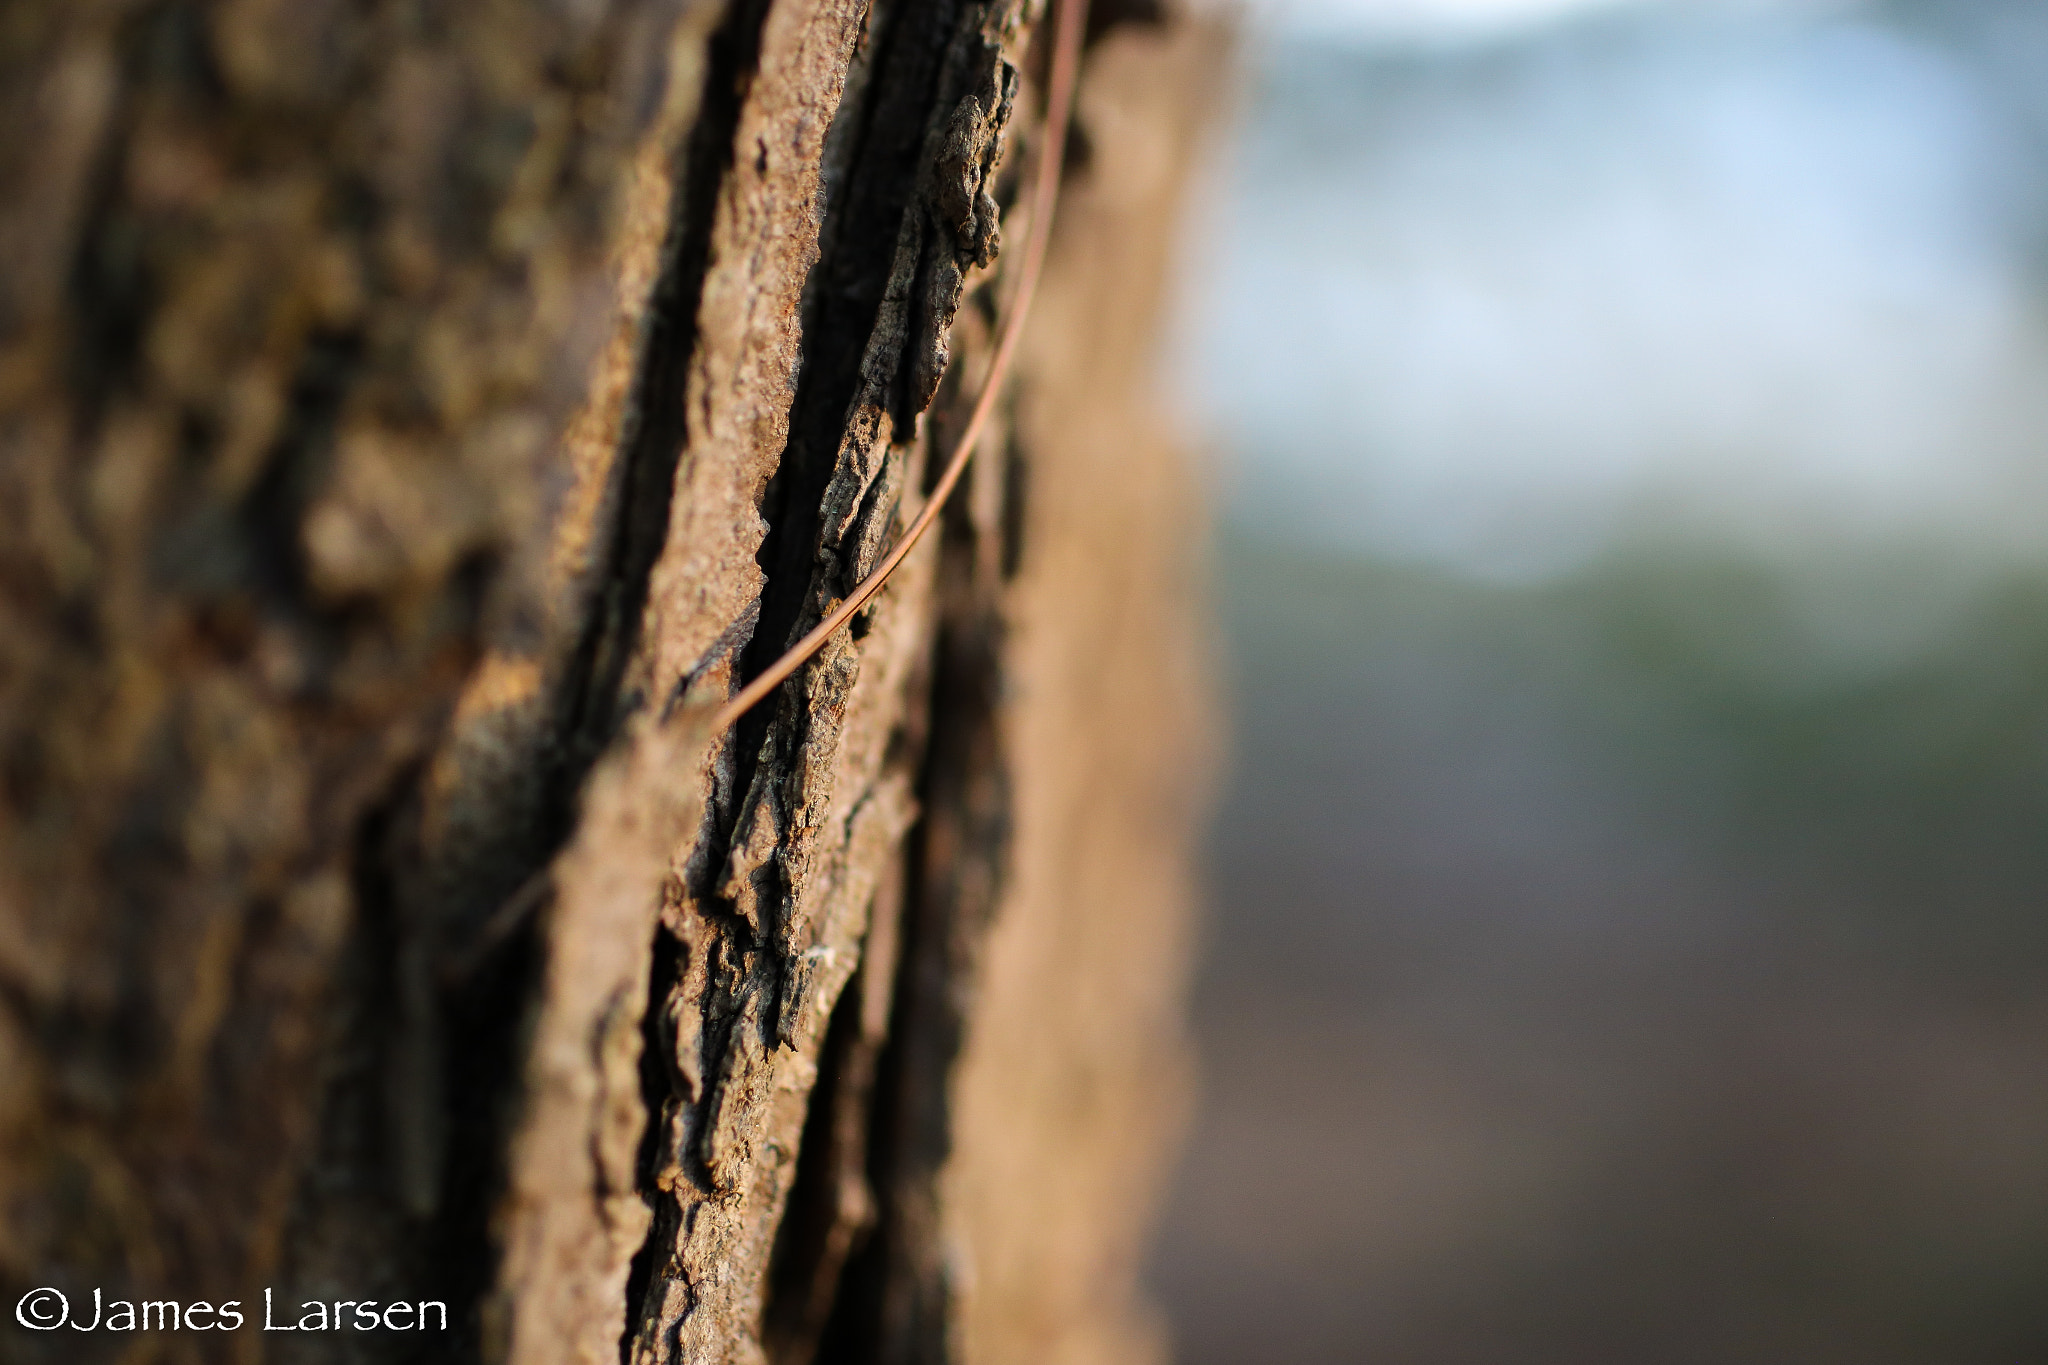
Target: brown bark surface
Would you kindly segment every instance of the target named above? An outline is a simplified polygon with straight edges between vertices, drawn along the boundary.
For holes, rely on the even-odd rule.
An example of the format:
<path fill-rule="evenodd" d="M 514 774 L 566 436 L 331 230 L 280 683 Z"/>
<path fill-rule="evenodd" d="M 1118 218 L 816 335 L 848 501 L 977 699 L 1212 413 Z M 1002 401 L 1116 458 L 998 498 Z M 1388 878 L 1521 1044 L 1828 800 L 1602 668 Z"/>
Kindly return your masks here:
<path fill-rule="evenodd" d="M 1180 16 L 1098 5 L 1048 275 L 1005 406 L 941 525 L 868 609 L 772 699 L 723 734 L 706 717 L 853 586 L 907 523 L 986 369 L 1017 193 L 1043 118 L 1041 12 L 1020 0 L 452 0 L 444 4 L 30 0 L 1 24 L 0 309 L 0 1280 L 0 1360 L 1110 1361 L 1158 1353 L 1135 1268 L 1179 1106 L 1188 858 L 1207 743 L 1194 594 L 1202 513 L 1149 389 L 1170 230 L 1222 55 L 1216 34 Z M 30 1332 L 10 1320 L 19 1294 L 47 1284 L 73 1299 L 241 1302 L 244 1331 Z M 447 1300 L 450 1334 L 259 1331 L 265 1286 L 294 1314 L 301 1300 Z"/>

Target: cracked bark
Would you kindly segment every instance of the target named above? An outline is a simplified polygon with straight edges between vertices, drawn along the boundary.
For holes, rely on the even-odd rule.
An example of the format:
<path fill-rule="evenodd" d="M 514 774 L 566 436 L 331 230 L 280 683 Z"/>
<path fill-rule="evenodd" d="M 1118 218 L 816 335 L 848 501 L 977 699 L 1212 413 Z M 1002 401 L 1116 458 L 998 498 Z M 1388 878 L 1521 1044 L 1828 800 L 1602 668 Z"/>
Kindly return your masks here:
<path fill-rule="evenodd" d="M 447 4 L 31 0 L 1 34 L 0 333 L 0 1282 L 135 1300 L 447 1299 L 451 1334 L 0 1332 L 6 1360 L 1093 1361 L 1157 1355 L 1135 1263 L 1178 1105 L 1187 860 L 1206 734 L 1192 603 L 1201 508 L 1147 392 L 1166 242 L 1223 54 L 1214 31 L 1141 5 L 1097 6 L 1050 267 L 1005 408 L 937 532 L 862 616 L 770 701 L 722 736 L 704 717 L 853 586 L 912 515 L 986 365 L 1017 186 L 1041 123 L 1039 10 L 1023 0 L 452 0 Z"/>

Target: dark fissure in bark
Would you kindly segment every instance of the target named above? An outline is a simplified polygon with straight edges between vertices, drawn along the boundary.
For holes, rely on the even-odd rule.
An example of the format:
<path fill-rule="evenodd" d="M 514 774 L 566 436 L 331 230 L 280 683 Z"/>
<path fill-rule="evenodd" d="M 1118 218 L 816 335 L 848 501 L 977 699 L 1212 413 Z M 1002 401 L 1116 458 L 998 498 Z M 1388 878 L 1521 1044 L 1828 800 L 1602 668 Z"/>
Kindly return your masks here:
<path fill-rule="evenodd" d="M 797 1171 L 771 1256 L 768 1294 L 763 1316 L 763 1344 L 772 1365 L 805 1365 L 812 1360 L 851 1245 L 866 1229 L 862 1211 L 844 1206 L 852 1195 L 848 1177 L 859 1179 L 865 1155 L 863 1133 L 875 1063 L 874 1050 L 860 1037 L 864 974 L 855 975 L 834 1010 L 820 1054 L 818 1078 L 810 1097 Z"/>
<path fill-rule="evenodd" d="M 813 1359 L 833 1365 L 948 1365 L 952 1292 L 939 1220 L 938 1183 L 952 1143 L 951 1078 L 960 1051 L 976 964 L 1000 891 L 1010 838 L 1010 791 L 997 728 L 1002 633 L 996 587 L 976 566 L 985 560 L 963 505 L 956 502 L 942 519 L 941 616 L 927 716 L 931 729 L 919 786 L 922 817 L 908 840 L 901 957 L 894 978 L 887 1036 L 873 1069 L 860 1146 L 875 1207 L 868 1225 L 846 1256 Z M 814 1160 L 807 1133 L 801 1163 Z"/>
<path fill-rule="evenodd" d="M 905 943 L 893 970 L 879 977 L 865 964 L 834 1011 L 819 1061 L 794 1180 L 771 1262 L 762 1338 L 773 1365 L 945 1361 L 949 1316 L 936 1221 L 936 1181 L 950 1142 L 949 1082 L 963 1024 L 961 984 L 990 913 L 1007 837 L 1007 796 L 997 764 L 994 717 L 1000 631 L 971 520 L 958 498 L 942 518 L 941 621 L 930 693 L 912 700 L 914 729 L 933 729 L 920 784 L 925 818 L 909 843 L 910 905 L 876 905 L 874 914 L 902 914 Z M 932 252 L 953 249 L 926 224 L 906 225 L 905 210 L 915 211 L 931 119 L 951 87 L 949 63 L 972 59 L 963 44 L 970 11 L 945 0 L 908 0 L 886 18 L 900 40 L 881 49 L 872 62 L 878 94 L 865 118 L 844 201 L 826 222 L 827 239 L 857 249 L 826 250 L 807 297 L 806 362 L 796 404 L 779 515 L 759 561 L 771 571 L 771 607 L 747 663 L 756 672 L 808 622 L 821 588 L 830 596 L 854 585 L 816 582 L 820 502 L 863 375 L 862 364 L 906 230 L 925 236 L 914 293 L 928 289 Z M 933 409 L 932 449 L 948 451 L 950 431 L 971 401 L 954 366 Z M 906 409 L 905 376 L 920 323 L 914 308 L 886 402 L 897 419 L 896 440 L 910 439 L 917 413 Z M 880 990 L 892 999 L 884 1037 L 860 1038 L 861 998 Z M 1017 160 L 1009 157 L 994 191 L 1005 207 L 1015 197 Z M 1022 492 L 1022 452 L 1006 450 L 1005 489 Z M 763 706 L 745 751 L 756 752 L 773 712 Z M 969 908 L 948 879 L 962 872 L 976 887 Z M 967 300 L 993 328 L 991 291 Z M 1021 536 L 1021 510 L 1005 507 L 1005 531 Z M 1014 568 L 1016 551 L 995 556 Z"/>
<path fill-rule="evenodd" d="M 663 269 L 649 308 L 649 333 L 623 442 L 627 452 L 617 497 L 618 527 L 598 609 L 594 610 L 569 690 L 565 729 L 569 762 L 580 764 L 572 780 L 555 787 L 571 803 L 583 776 L 627 714 L 650 699 L 619 695 L 622 678 L 636 647 L 652 568 L 666 538 L 677 461 L 688 442 L 687 379 L 720 187 L 732 165 L 734 139 L 743 102 L 756 69 L 768 0 L 730 0 L 726 16 L 707 42 L 705 88 L 698 118 L 687 140 Z M 563 806 L 564 832 L 572 810 Z"/>
<path fill-rule="evenodd" d="M 846 591 L 852 584 L 820 584 L 818 554 L 823 502 L 867 376 L 863 370 L 907 229 L 912 230 L 935 118 L 963 53 L 961 36 L 980 19 L 980 7 L 960 0 L 901 0 L 875 7 L 824 147 L 819 259 L 805 283 L 800 361 L 789 436 L 760 508 L 768 529 L 757 558 L 765 578 L 755 630 L 739 661 L 740 681 L 757 676 L 810 621 L 820 595 Z M 713 1097 L 688 1093 L 678 1067 L 670 1014 L 690 952 L 710 954 L 698 1056 L 706 1086 L 717 1087 L 752 991 L 786 995 L 795 964 L 778 961 L 770 923 L 764 941 L 714 889 L 761 763 L 786 764 L 787 746 L 768 749 L 770 726 L 791 720 L 769 704 L 738 723 L 716 774 L 708 834 L 686 872 L 693 901 L 711 917 L 705 941 L 686 945 L 660 930 L 644 1035 L 650 1059 L 642 1068 L 643 1097 L 651 1128 L 641 1151 L 641 1185 L 651 1190 L 664 1136 L 685 1100 L 711 1106 Z M 773 1359 L 790 1365 L 809 1358 L 836 1294 L 840 1271 L 870 1216 L 845 1205 L 850 1189 L 864 1189 L 867 1107 L 880 1039 L 860 1037 L 857 1019 L 862 992 L 894 988 L 886 970 L 881 981 L 860 972 L 829 1021 L 796 1177 L 770 1266 L 762 1335 Z M 654 1223 L 631 1271 L 622 1360 L 655 1321 L 684 1212 L 675 1198 L 653 1198 Z M 693 1183 L 706 1190 L 719 1187 L 695 1132 L 686 1135 L 679 1155 Z M 760 1045 L 773 1049 L 784 1041 L 770 1011 Z M 901 354 L 878 357 L 899 369 Z M 871 501 L 888 485 L 878 477 Z"/>
<path fill-rule="evenodd" d="M 67 291 L 70 317 L 67 386 L 75 397 L 77 415 L 87 428 L 106 410 L 108 397 L 133 384 L 146 328 L 157 301 L 144 226 L 123 204 L 125 159 L 142 106 L 151 99 L 212 106 L 220 100 L 220 82 L 211 62 L 205 25 L 193 7 L 168 2 L 148 7 L 130 16 L 117 40 L 121 73 L 118 100 L 93 171 L 79 251 L 72 262 Z"/>
<path fill-rule="evenodd" d="M 415 796 L 421 772 L 416 764 L 402 773 L 392 795 L 362 821 L 352 873 L 358 916 L 337 975 L 336 998 L 343 1008 L 329 1058 L 317 1152 L 300 1197 L 299 1215 L 314 1227 L 294 1237 L 277 1322 L 289 1326 L 298 1322 L 298 1300 L 317 1297 L 340 1275 L 355 1275 L 349 1291 L 382 1301 L 400 1297 L 472 1304 L 488 1286 L 488 1264 L 465 1264 L 453 1257 L 455 1217 L 422 1228 L 407 1218 L 388 1178 L 407 1131 L 400 1112 L 408 1096 L 392 1084 L 402 1043 L 392 1024 L 406 1012 L 407 935 L 390 853 L 416 815 Z M 452 1313 L 449 1338 L 399 1341 L 390 1354 L 394 1362 L 476 1360 L 480 1350 L 472 1313 Z M 496 1172 L 494 1161 L 456 1165 L 446 1207 L 464 1209 Z M 286 1362 L 350 1359 L 353 1354 L 324 1341 L 283 1338 L 276 1355 Z M 497 1072 L 506 1068 L 505 1039 L 486 1034 L 470 1037 L 478 1065 Z M 532 969 L 524 954 L 504 953 L 486 966 L 493 985 L 512 988 L 506 968 Z M 472 1115 L 451 1115 L 453 1130 L 468 1136 L 478 1127 Z M 452 1018 L 450 1033 L 467 1034 Z"/>
<path fill-rule="evenodd" d="M 512 895 L 557 853 L 571 831 L 585 777 L 626 716 L 650 700 L 621 688 L 637 645 L 651 573 L 665 537 L 678 461 L 688 442 L 687 379 L 719 190 L 730 168 L 739 113 L 756 66 L 767 0 L 734 0 L 707 43 L 705 83 L 698 116 L 685 142 L 662 266 L 649 304 L 645 338 L 609 504 L 615 515 L 607 562 L 584 635 L 562 689 L 562 711 L 540 831 L 526 844 L 528 860 L 499 878 L 498 895 Z M 541 962 L 530 916 L 502 961 L 454 995 L 448 1013 L 480 1044 L 495 1044 L 502 1064 L 490 1070 L 474 1067 L 459 1033 L 450 1049 L 453 1109 L 477 1123 L 479 1131 L 450 1143 L 452 1153 L 489 1151 L 502 1163 L 508 1131 L 505 1108 L 518 1077 Z M 504 1179 L 501 1165 L 451 1211 L 453 1256 L 485 1270 L 462 1305 L 472 1311 L 496 1273 L 489 1221 Z M 653 968 L 656 975 L 675 970 L 682 946 L 662 932 Z M 645 1277 L 644 1256 L 633 1263 L 633 1280 Z"/>
<path fill-rule="evenodd" d="M 661 1154 L 661 1137 L 668 1125 L 665 1106 L 684 1083 L 678 1069 L 674 1021 L 666 1005 L 670 984 L 680 980 L 686 971 L 691 947 L 664 926 L 657 928 L 651 963 L 647 1010 L 641 1024 L 642 1050 L 639 1067 L 641 1093 L 646 1121 L 635 1162 L 636 1186 L 644 1196 L 652 1189 Z M 652 1199 L 649 1233 L 631 1262 L 624 1298 L 625 1319 L 619 1346 L 622 1365 L 630 1365 L 633 1344 L 659 1257 L 658 1248 L 674 1246 L 676 1230 L 673 1200 Z"/>
<path fill-rule="evenodd" d="M 854 128 L 844 174 L 827 174 L 828 196 L 818 264 L 807 282 L 801 365 L 791 415 L 789 440 L 761 510 L 770 527 L 757 558 L 767 577 L 760 625 L 741 660 L 742 681 L 758 676 L 808 624 L 822 503 L 862 378 L 861 369 L 893 268 L 906 211 L 916 197 L 927 131 L 953 39 L 967 6 L 959 0 L 898 0 L 876 5 L 870 16 L 870 73 L 862 84 L 860 105 L 840 111 Z M 764 705 L 742 724 L 739 753 L 756 753 L 775 709 Z"/>
<path fill-rule="evenodd" d="M 361 831 L 357 860 L 362 921 L 349 951 L 353 980 L 341 992 L 354 1008 L 328 1089 L 321 1135 L 328 1149 L 303 1198 L 297 1221 L 318 1245 L 295 1236 L 293 1260 L 306 1272 L 335 1261 L 389 1267 L 395 1293 L 430 1286 L 450 1303 L 452 1337 L 417 1344 L 420 1359 L 478 1360 L 483 1348 L 478 1309 L 494 1283 L 498 1262 L 490 1222 L 503 1187 L 512 1108 L 543 964 L 534 921 L 548 889 L 536 881 L 571 833 L 583 782 L 623 718 L 647 700 L 621 690 L 636 645 L 651 571 L 665 535 L 677 461 L 687 439 L 684 393 L 717 193 L 729 167 L 734 129 L 757 51 L 765 0 L 734 4 L 711 41 L 700 115 L 681 149 L 678 185 L 617 464 L 606 500 L 611 530 L 583 636 L 565 671 L 537 809 L 455 887 L 422 875 L 416 769 Z M 480 945 L 469 938 L 495 911 L 514 899 L 525 909 L 499 941 Z M 406 1188 L 408 1165 L 423 1159 L 434 1171 L 425 1200 Z M 407 1066 L 436 1073 L 425 1090 L 403 1083 Z M 337 1217 L 336 1199 L 355 1206 Z"/>
<path fill-rule="evenodd" d="M 591 684 L 577 714 L 588 767 L 627 712 L 651 699 L 617 696 L 619 681 L 635 647 L 648 581 L 666 534 L 676 463 L 688 439 L 687 367 L 696 339 L 695 323 L 708 261 L 712 222 L 722 185 L 731 169 L 739 117 L 757 68 L 769 0 L 735 0 L 708 43 L 705 98 L 689 139 L 689 160 L 679 196 L 688 220 L 652 311 L 654 333 L 636 392 L 638 420 L 628 439 L 637 456 L 630 463 L 624 499 L 619 573 L 612 575 L 602 611 L 595 614 L 587 654 Z M 648 988 L 640 1076 L 645 1124 L 635 1167 L 642 1192 L 650 1190 L 667 1112 L 682 1079 L 676 1072 L 676 1044 L 666 1007 L 671 986 L 683 973 L 691 947 L 657 926 Z M 660 1260 L 657 1249 L 675 1244 L 674 1201 L 655 1199 L 652 1226 L 629 1270 L 619 1348 L 622 1362 L 629 1358 L 643 1305 Z M 736 752 L 730 748 L 719 763 L 718 788 L 730 791 Z M 725 804 L 713 793 L 713 812 Z"/>

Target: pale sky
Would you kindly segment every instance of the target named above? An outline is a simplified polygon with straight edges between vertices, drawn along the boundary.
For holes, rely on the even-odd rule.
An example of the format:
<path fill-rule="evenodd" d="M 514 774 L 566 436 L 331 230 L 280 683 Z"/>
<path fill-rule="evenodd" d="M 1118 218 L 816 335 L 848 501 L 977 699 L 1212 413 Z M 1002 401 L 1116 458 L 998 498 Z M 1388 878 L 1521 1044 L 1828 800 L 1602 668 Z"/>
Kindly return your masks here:
<path fill-rule="evenodd" d="M 1843 8 L 1831 17 L 1722 0 L 1651 0 L 1634 19 L 1533 41 L 1394 61 L 1314 40 L 1273 44 L 1181 330 L 1187 408 L 1233 479 L 1232 509 L 1368 548 L 1508 571 L 1566 565 L 1653 524 L 1797 549 L 1843 533 L 2048 555 L 2048 337 L 2036 245 L 2048 221 L 2036 150 L 2002 98 L 1955 56 Z M 1566 0 L 1492 0 L 1496 18 L 1519 9 Z"/>
<path fill-rule="evenodd" d="M 1504 36 L 1584 13 L 1658 3 L 1737 12 L 1748 9 L 1838 8 L 1855 0 L 1237 0 L 1259 26 L 1294 36 L 1433 42 Z"/>
<path fill-rule="evenodd" d="M 1285 31 L 1306 34 L 1355 34 L 1363 36 L 1416 37 L 1456 36 L 1508 30 L 1554 19 L 1569 12 L 1632 3 L 1637 0 L 1245 0 L 1254 18 Z"/>

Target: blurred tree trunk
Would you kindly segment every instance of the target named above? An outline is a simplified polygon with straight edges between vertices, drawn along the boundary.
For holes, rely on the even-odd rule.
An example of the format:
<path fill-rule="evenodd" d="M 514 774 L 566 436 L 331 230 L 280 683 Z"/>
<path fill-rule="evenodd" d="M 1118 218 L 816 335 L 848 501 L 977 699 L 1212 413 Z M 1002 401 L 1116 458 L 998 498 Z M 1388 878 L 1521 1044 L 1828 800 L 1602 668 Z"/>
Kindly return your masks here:
<path fill-rule="evenodd" d="M 907 522 L 986 365 L 1003 272 L 973 190 L 1010 206 L 1042 125 L 1040 11 L 1025 0 L 68 0 L 26 0 L 0 24 L 0 1020 L 0 1358 L 11 1360 L 1076 1362 L 1145 1359 L 1160 1349 L 1134 1276 L 1179 1107 L 1188 863 L 1206 736 L 1193 591 L 1201 511 L 1148 393 L 1168 238 L 1223 53 L 1210 27 L 1127 0 L 1098 3 L 1049 274 L 998 424 L 941 526 L 851 630 L 726 735 L 703 717 L 854 584 Z M 46 1285 L 88 1321 L 93 1300 L 239 1303 L 241 1330 L 29 1331 L 11 1309 Z M 266 1286 L 287 1326 L 305 1301 L 447 1301 L 451 1332 L 262 1330 Z"/>

